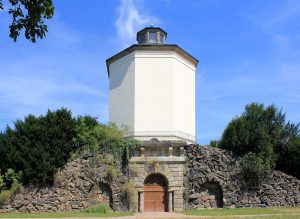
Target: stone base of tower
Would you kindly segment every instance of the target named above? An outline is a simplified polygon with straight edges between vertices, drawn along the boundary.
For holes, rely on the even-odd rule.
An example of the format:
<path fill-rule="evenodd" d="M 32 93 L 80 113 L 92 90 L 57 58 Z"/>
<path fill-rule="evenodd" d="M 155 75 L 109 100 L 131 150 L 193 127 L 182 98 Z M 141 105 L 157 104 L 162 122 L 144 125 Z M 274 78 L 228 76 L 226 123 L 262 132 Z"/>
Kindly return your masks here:
<path fill-rule="evenodd" d="M 161 142 L 169 142 L 167 141 L 176 142 L 184 142 L 187 144 L 194 144 L 195 142 L 195 136 L 183 132 L 175 131 L 145 131 L 147 132 L 140 131 L 137 131 L 133 132 L 129 132 L 126 137 L 126 138 L 131 139 L 135 139 L 144 142 L 151 142 L 152 139 L 155 139 Z"/>
<path fill-rule="evenodd" d="M 149 211 L 179 211 L 183 210 L 183 180 L 185 169 L 185 158 L 183 155 L 183 147 L 185 143 L 180 141 L 165 141 L 153 142 L 149 141 L 147 142 L 143 142 L 141 147 L 137 149 L 136 153 L 131 159 L 129 163 L 129 176 L 135 187 L 135 199 L 137 202 L 136 210 L 140 212 Z"/>

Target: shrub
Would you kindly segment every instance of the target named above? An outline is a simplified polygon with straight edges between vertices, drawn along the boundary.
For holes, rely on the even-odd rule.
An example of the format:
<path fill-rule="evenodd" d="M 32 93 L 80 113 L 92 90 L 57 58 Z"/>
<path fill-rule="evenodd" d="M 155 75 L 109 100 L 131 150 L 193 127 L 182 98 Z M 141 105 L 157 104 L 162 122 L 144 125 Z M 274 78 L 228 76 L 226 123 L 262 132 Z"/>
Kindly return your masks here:
<path fill-rule="evenodd" d="M 16 193 L 20 191 L 22 187 L 22 185 L 20 182 L 20 181 L 22 174 L 21 172 L 17 173 L 12 169 L 8 169 L 4 176 L 0 175 L 0 179 L 2 186 L 0 186 L 0 200 L 0 204 L 2 204 L 9 201 L 10 198 L 14 197 Z M 6 189 L 1 191 L 2 188 L 3 189 L 4 188 Z"/>
<path fill-rule="evenodd" d="M 138 202 L 138 198 L 136 194 L 135 195 L 136 188 L 133 182 L 131 181 L 130 181 L 125 184 L 124 184 L 122 189 L 126 199 L 127 209 L 132 210 L 130 211 L 135 211 L 137 210 Z"/>
<path fill-rule="evenodd" d="M 109 205 L 107 204 L 96 204 L 98 205 L 93 205 L 89 206 L 86 210 L 83 210 L 88 213 L 106 213 L 110 211 L 111 211 L 111 209 Z"/>
<path fill-rule="evenodd" d="M 18 181 L 14 181 L 10 190 L 11 191 L 11 195 L 13 196 L 17 193 L 22 189 L 22 184 Z"/>
<path fill-rule="evenodd" d="M 208 146 L 218 148 L 219 146 L 219 141 L 217 140 L 211 140 Z"/>
<path fill-rule="evenodd" d="M 59 170 L 59 172 L 58 170 L 54 176 L 54 185 L 61 185 L 66 179 L 64 172 L 63 172 Z"/>
<path fill-rule="evenodd" d="M 4 180 L 2 175 L 0 174 L 0 191 L 1 191 L 5 184 L 4 185 Z M 1 169 L 0 172 L 1 173 Z"/>
<path fill-rule="evenodd" d="M 107 176 L 109 181 L 114 181 L 118 176 L 118 172 L 117 168 L 113 165 L 109 165 L 108 168 L 107 172 Z"/>
<path fill-rule="evenodd" d="M 248 185 L 252 187 L 254 187 L 260 185 L 267 174 L 272 170 L 272 166 L 269 160 L 264 157 L 265 156 L 254 154 L 256 153 L 249 152 L 241 158 L 241 163 L 244 176 Z"/>
<path fill-rule="evenodd" d="M 1 192 L 0 193 L 0 205 L 4 204 L 4 203 L 8 202 L 12 195 L 12 192 L 9 190 L 5 190 Z"/>

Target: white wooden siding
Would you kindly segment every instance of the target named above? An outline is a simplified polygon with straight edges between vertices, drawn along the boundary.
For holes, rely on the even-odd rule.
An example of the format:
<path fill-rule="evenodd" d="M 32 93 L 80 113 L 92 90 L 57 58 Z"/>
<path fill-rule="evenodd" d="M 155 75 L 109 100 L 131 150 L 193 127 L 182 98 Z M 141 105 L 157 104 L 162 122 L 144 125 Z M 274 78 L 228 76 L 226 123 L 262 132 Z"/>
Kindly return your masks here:
<path fill-rule="evenodd" d="M 110 65 L 110 93 L 109 120 L 120 125 L 127 125 L 132 136 L 141 140 L 149 140 L 154 137 L 163 140 L 180 140 L 185 139 L 190 143 L 195 141 L 195 66 L 190 62 L 174 51 L 137 51 L 137 50 Z"/>

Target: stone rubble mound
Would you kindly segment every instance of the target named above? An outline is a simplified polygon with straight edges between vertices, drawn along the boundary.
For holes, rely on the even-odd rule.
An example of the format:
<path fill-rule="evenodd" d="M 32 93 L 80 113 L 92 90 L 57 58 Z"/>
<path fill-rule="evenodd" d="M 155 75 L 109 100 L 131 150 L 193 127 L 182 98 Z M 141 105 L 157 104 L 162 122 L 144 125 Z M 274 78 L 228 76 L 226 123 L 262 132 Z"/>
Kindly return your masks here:
<path fill-rule="evenodd" d="M 249 187 L 242 174 L 239 158 L 233 155 L 231 152 L 211 147 L 205 147 L 197 145 L 189 145 L 185 147 L 186 163 L 187 170 L 184 184 L 185 188 L 184 196 L 186 209 L 214 208 L 221 207 L 227 208 L 246 207 L 255 207 L 300 206 L 300 182 L 297 178 L 290 176 L 278 171 L 274 171 L 266 177 L 262 184 L 256 188 Z"/>

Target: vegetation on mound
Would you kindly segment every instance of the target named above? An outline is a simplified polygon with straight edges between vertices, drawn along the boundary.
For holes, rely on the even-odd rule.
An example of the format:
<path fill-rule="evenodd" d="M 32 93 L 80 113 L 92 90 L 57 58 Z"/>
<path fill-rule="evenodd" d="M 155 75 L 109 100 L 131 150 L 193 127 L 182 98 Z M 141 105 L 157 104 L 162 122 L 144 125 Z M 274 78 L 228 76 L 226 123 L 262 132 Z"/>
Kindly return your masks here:
<path fill-rule="evenodd" d="M 112 211 L 109 205 L 107 204 L 99 204 L 95 205 L 92 205 L 88 207 L 88 208 L 83 211 L 83 212 L 90 213 L 100 213 L 104 214 L 105 213 L 112 212 Z"/>
<path fill-rule="evenodd" d="M 244 113 L 240 116 L 233 119 L 227 126 L 224 131 L 220 141 L 211 141 L 210 146 L 218 147 L 229 150 L 241 157 L 241 162 L 244 174 L 248 182 L 254 186 L 256 186 L 262 182 L 264 178 L 271 170 L 276 169 L 296 177 L 300 180 L 300 132 L 299 125 L 286 120 L 286 115 L 274 105 L 271 105 L 266 107 L 262 104 L 252 103 L 253 104 L 246 105 Z"/>
<path fill-rule="evenodd" d="M 0 200 L 6 200 L 13 196 L 16 190 L 16 182 L 26 185 L 45 186 L 53 184 L 57 171 L 64 166 L 67 162 L 85 154 L 93 155 L 99 159 L 106 160 L 110 157 L 112 157 L 109 168 L 109 176 L 112 181 L 117 177 L 117 173 L 120 168 L 126 168 L 133 151 L 137 145 L 137 141 L 124 139 L 125 129 L 119 129 L 115 124 L 100 124 L 95 117 L 85 116 L 73 117 L 71 111 L 63 108 L 55 111 L 49 111 L 44 115 L 37 117 L 33 115 L 29 115 L 23 120 L 17 120 L 13 128 L 8 126 L 4 132 L 0 134 L 0 159 L 1 163 L 0 178 Z M 14 183 L 5 173 L 12 171 L 18 175 Z"/>
<path fill-rule="evenodd" d="M 21 176 L 21 172 L 17 173 L 12 169 L 8 169 L 6 173 L 2 175 L 0 173 L 0 205 L 5 203 L 9 201 L 16 193 L 22 189 L 22 186 L 20 182 Z"/>

